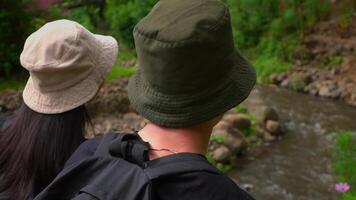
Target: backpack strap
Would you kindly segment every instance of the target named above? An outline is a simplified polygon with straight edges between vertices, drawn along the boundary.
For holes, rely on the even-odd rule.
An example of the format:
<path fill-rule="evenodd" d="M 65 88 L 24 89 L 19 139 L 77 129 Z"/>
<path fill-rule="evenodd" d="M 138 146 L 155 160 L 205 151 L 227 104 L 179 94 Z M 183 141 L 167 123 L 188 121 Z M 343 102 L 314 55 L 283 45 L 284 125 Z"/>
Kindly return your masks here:
<path fill-rule="evenodd" d="M 132 163 L 142 166 L 149 160 L 148 154 L 149 148 L 149 144 L 141 139 L 137 134 L 119 133 L 109 133 L 104 136 L 98 147 L 96 153 L 95 151 L 95 156 L 102 156 L 107 157 L 105 156 L 119 157 Z"/>
<path fill-rule="evenodd" d="M 138 135 L 134 134 L 120 134 L 117 138 L 112 141 L 109 147 L 109 151 L 111 155 L 116 157 L 120 157 L 130 162 L 138 165 L 143 166 L 144 163 L 149 160 L 148 153 L 149 149 L 149 145 L 148 143 L 143 141 Z"/>

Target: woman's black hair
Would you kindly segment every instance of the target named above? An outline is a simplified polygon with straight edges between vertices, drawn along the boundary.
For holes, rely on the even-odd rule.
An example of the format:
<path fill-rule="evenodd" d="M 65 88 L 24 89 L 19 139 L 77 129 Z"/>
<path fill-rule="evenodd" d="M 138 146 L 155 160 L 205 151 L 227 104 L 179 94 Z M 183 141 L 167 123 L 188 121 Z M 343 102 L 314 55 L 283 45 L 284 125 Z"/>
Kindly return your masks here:
<path fill-rule="evenodd" d="M 0 131 L 0 197 L 5 197 L 9 200 L 27 200 L 38 194 L 42 190 L 51 182 L 60 171 L 69 157 L 84 140 L 86 122 L 90 121 L 85 106 L 83 105 L 67 112 L 58 114 L 42 114 L 32 110 L 24 104 L 19 108 L 14 115 L 8 119 Z"/>

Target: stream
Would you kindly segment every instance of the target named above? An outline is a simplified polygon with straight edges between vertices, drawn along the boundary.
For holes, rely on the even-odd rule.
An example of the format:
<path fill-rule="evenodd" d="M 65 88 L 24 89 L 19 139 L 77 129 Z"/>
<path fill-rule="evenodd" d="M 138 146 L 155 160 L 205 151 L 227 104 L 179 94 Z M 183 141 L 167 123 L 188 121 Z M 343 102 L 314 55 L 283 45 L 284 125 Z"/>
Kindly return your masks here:
<path fill-rule="evenodd" d="M 265 148 L 261 148 L 258 152 L 250 153 L 237 161 L 236 169 L 232 171 L 229 175 L 236 179 L 240 184 L 249 184 L 253 186 L 250 192 L 257 200 L 331 200 L 338 199 L 338 195 L 334 190 L 334 186 L 336 182 L 336 176 L 333 172 L 331 164 L 331 153 L 330 148 L 332 144 L 333 132 L 340 130 L 356 130 L 356 109 L 341 102 L 310 96 L 293 92 L 285 89 L 269 86 L 257 86 L 251 94 L 244 104 L 252 114 L 260 115 L 265 107 L 272 107 L 277 110 L 286 127 L 287 131 L 282 140 L 276 142 Z"/>

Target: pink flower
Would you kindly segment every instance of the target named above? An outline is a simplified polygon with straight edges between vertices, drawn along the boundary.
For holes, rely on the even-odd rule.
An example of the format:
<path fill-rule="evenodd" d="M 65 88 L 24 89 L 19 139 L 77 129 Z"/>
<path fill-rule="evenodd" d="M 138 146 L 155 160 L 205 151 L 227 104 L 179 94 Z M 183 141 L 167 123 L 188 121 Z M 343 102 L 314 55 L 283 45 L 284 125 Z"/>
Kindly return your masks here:
<path fill-rule="evenodd" d="M 337 192 L 341 192 L 342 193 L 346 192 L 350 189 L 350 185 L 348 183 L 344 182 L 344 183 L 342 182 L 340 183 L 339 183 L 335 185 L 335 189 Z"/>

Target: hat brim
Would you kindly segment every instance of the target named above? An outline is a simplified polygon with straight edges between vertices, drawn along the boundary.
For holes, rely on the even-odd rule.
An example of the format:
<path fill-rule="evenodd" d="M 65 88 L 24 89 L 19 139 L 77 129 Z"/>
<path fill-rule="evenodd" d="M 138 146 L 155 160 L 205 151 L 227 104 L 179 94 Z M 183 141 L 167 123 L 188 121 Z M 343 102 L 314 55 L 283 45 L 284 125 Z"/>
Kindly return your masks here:
<path fill-rule="evenodd" d="M 134 109 L 143 116 L 150 121 L 161 126 L 171 128 L 188 127 L 211 119 L 229 110 L 242 102 L 248 97 L 256 82 L 256 73 L 249 61 L 242 56 L 238 50 L 235 50 L 227 59 L 227 63 L 232 63 L 230 74 L 229 72 L 226 79 L 227 80 L 214 88 L 202 88 L 201 92 L 193 95 L 189 94 L 183 95 L 171 95 L 163 94 L 153 89 L 144 79 L 140 70 L 130 79 L 129 86 L 129 99 Z"/>
<path fill-rule="evenodd" d="M 97 59 L 98 64 L 86 78 L 74 85 L 64 89 L 48 92 L 39 91 L 34 85 L 32 78 L 30 77 L 23 92 L 23 98 L 24 102 L 28 107 L 37 112 L 47 114 L 54 114 L 66 112 L 82 105 L 89 101 L 96 95 L 101 83 L 105 78 L 107 74 L 112 68 L 117 58 L 118 52 L 118 45 L 115 39 L 109 36 L 94 35 L 98 42 L 101 48 Z"/>

